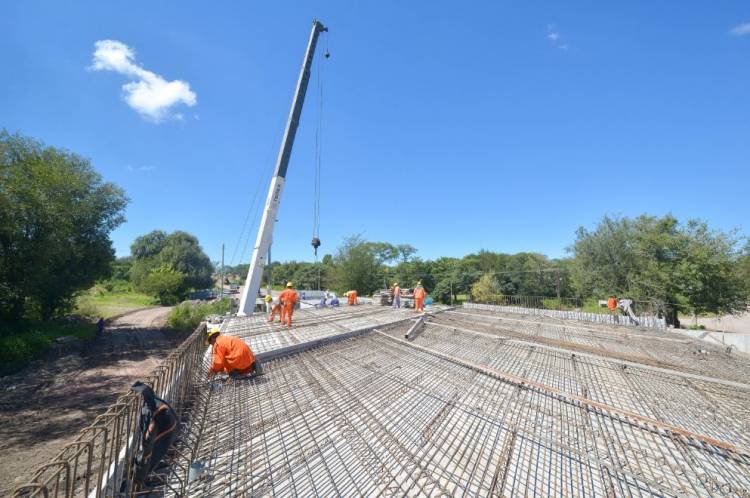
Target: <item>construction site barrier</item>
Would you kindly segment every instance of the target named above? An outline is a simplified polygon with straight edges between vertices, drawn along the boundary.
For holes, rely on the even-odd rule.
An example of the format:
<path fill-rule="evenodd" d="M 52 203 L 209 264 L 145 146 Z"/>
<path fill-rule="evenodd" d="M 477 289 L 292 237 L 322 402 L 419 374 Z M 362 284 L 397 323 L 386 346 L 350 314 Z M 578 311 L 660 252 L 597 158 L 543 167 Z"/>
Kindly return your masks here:
<path fill-rule="evenodd" d="M 80 497 L 97 498 L 130 494 L 128 489 L 121 489 L 122 482 L 131 483 L 134 474 L 133 457 L 141 436 L 138 426 L 138 420 L 142 405 L 142 398 L 139 394 L 127 391 L 89 426 L 80 431 L 75 440 L 64 447 L 53 461 L 37 468 L 32 474 L 29 482 L 19 486 L 14 490 L 13 497 L 63 497 L 67 498 Z M 195 378 L 193 374 L 198 370 L 203 359 L 206 324 L 202 323 L 197 329 L 142 381 L 152 387 L 157 396 L 169 402 L 179 416 L 188 407 Z"/>
<path fill-rule="evenodd" d="M 539 308 L 531 308 L 515 305 L 501 305 L 474 303 L 463 303 L 464 308 L 506 313 L 513 313 L 527 315 L 545 316 L 551 318 L 569 319 L 587 322 L 610 325 L 633 326 L 647 327 L 651 328 L 662 329 L 666 329 L 666 323 L 665 319 L 654 315 L 646 314 L 636 315 L 636 322 L 626 315 L 611 313 L 596 313 L 573 310 L 555 310 Z"/>

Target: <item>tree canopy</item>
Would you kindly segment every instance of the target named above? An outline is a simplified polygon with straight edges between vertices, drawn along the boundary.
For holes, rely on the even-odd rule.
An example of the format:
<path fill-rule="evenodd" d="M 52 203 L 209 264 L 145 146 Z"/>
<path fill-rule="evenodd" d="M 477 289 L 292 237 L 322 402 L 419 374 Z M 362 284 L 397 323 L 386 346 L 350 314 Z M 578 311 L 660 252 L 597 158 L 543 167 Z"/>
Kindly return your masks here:
<path fill-rule="evenodd" d="M 32 139 L 0 131 L 0 318 L 15 321 L 30 313 L 45 318 L 69 308 L 75 292 L 88 288 L 97 280 L 108 276 L 115 255 L 108 234 L 123 222 L 127 199 L 122 189 L 102 179 L 93 169 L 89 161 L 73 153 L 47 146 Z"/>
<path fill-rule="evenodd" d="M 135 239 L 131 247 L 133 262 L 130 272 L 131 281 L 136 290 L 153 295 L 165 304 L 173 303 L 183 296 L 191 289 L 202 289 L 212 286 L 213 266 L 209 258 L 204 252 L 195 236 L 183 231 L 175 231 L 171 235 L 157 229 Z"/>
<path fill-rule="evenodd" d="M 571 274 L 577 294 L 585 296 L 614 294 L 640 300 L 656 300 L 666 305 L 671 311 L 671 321 L 676 322 L 676 311 L 730 313 L 747 310 L 748 282 L 742 275 L 742 253 L 739 248 L 740 240 L 735 234 L 711 230 L 704 222 L 693 220 L 681 225 L 673 216 L 656 217 L 643 215 L 634 219 L 604 217 L 593 232 L 580 227 L 572 248 Z"/>

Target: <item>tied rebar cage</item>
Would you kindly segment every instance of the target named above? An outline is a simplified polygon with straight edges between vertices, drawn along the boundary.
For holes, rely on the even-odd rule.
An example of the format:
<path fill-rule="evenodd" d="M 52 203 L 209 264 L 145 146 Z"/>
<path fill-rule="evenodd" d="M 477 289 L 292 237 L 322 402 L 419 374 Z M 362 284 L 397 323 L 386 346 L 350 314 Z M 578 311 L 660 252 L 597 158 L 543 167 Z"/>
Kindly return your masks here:
<path fill-rule="evenodd" d="M 65 446 L 51 462 L 36 469 L 31 476 L 29 483 L 18 486 L 13 493 L 14 497 L 90 497 L 117 496 L 123 489 L 127 495 L 133 492 L 131 484 L 134 470 L 132 463 L 135 449 L 139 443 L 138 420 L 142 404 L 141 395 L 129 392 L 122 396 L 89 426 L 81 431 L 73 442 Z M 190 405 L 193 388 L 194 375 L 202 361 L 205 348 L 202 343 L 206 324 L 202 324 L 143 381 L 151 386 L 158 396 L 169 401 L 179 415 Z"/>
<path fill-rule="evenodd" d="M 664 304 L 652 301 L 632 301 L 632 317 L 620 310 L 610 311 L 605 307 L 587 307 L 582 300 L 575 298 L 554 298 L 538 296 L 522 296 L 498 295 L 480 302 L 466 302 L 462 305 L 467 308 L 492 310 L 497 312 L 544 316 L 606 324 L 629 326 L 639 326 L 657 328 L 665 328 L 667 324 L 666 318 L 670 309 Z"/>
<path fill-rule="evenodd" d="M 243 338 L 253 349 L 264 366 L 264 376 L 231 380 L 205 380 L 206 353 L 198 333 L 189 374 L 162 374 L 165 379 L 182 379 L 181 412 L 180 434 L 158 477 L 157 494 L 182 497 L 289 496 L 688 496 L 750 497 L 750 358 L 668 331 L 500 312 L 496 309 L 434 307 L 426 314 L 377 306 L 299 310 L 292 329 L 268 323 L 265 316 L 233 317 L 223 323 L 222 332 Z M 72 455 L 49 465 L 60 485 L 38 479 L 26 489 L 29 496 L 43 486 L 52 496 L 117 495 L 115 488 L 84 485 L 85 471 L 74 476 Z M 89 481 L 128 483 L 129 470 L 123 467 L 117 479 L 103 472 Z M 94 456 L 86 468 L 110 468 Z M 96 454 L 85 449 L 80 459 Z M 77 494 L 69 489 L 77 481 Z"/>

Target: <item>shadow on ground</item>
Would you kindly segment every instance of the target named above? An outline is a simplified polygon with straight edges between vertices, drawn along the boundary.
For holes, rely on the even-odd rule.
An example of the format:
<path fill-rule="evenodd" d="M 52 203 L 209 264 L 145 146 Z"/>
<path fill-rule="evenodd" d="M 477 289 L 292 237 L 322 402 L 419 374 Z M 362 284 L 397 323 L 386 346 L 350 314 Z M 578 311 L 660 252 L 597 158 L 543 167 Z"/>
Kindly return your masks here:
<path fill-rule="evenodd" d="M 188 334 L 158 327 L 169 309 L 165 309 L 160 316 L 153 312 L 144 316 L 144 328 L 133 327 L 138 321 L 135 314 L 122 321 L 123 327 L 115 321 L 105 335 L 87 344 L 78 344 L 63 354 L 52 352 L 45 358 L 35 362 L 20 372 L 0 378 L 0 496 L 6 495 L 17 485 L 26 479 L 33 468 L 54 458 L 64 445 L 73 440 L 79 431 L 89 424 L 132 385 L 134 381 L 146 377 Z"/>

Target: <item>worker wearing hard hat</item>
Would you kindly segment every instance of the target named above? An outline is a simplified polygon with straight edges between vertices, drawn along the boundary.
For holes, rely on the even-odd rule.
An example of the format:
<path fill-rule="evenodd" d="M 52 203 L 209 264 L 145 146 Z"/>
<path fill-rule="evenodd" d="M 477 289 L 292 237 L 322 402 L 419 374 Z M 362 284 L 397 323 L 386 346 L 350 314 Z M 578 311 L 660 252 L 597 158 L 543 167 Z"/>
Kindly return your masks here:
<path fill-rule="evenodd" d="M 352 306 L 357 304 L 357 297 L 358 295 L 356 290 L 349 290 L 345 295 L 347 296 L 348 300 L 348 305 Z"/>
<path fill-rule="evenodd" d="M 424 302 L 426 295 L 426 291 L 422 285 L 421 281 L 419 281 L 413 293 L 415 302 L 415 310 L 418 312 L 424 312 Z"/>
<path fill-rule="evenodd" d="M 207 331 L 204 344 L 212 346 L 212 363 L 208 372 L 209 376 L 218 373 L 223 372 L 234 378 L 251 374 L 262 375 L 262 369 L 255 355 L 248 345 L 242 339 L 235 337 L 221 334 L 218 328 L 212 328 Z"/>
<path fill-rule="evenodd" d="M 264 297 L 264 301 L 267 315 L 270 315 L 272 310 L 273 302 L 273 296 L 269 293 Z"/>
<path fill-rule="evenodd" d="M 392 307 L 395 308 L 400 308 L 401 304 L 401 290 L 397 282 L 396 281 L 393 285 L 393 298 Z"/>
<path fill-rule="evenodd" d="M 288 282 L 285 290 L 280 293 L 279 298 L 282 303 L 281 320 L 282 326 L 285 321 L 290 329 L 292 325 L 292 317 L 294 309 L 294 305 L 299 301 L 299 294 L 294 290 L 292 282 Z"/>
<path fill-rule="evenodd" d="M 278 315 L 281 323 L 283 320 L 283 309 L 282 304 L 279 298 L 271 297 L 271 302 L 267 304 L 270 308 L 270 313 L 268 321 L 273 324 L 276 316 Z"/>

